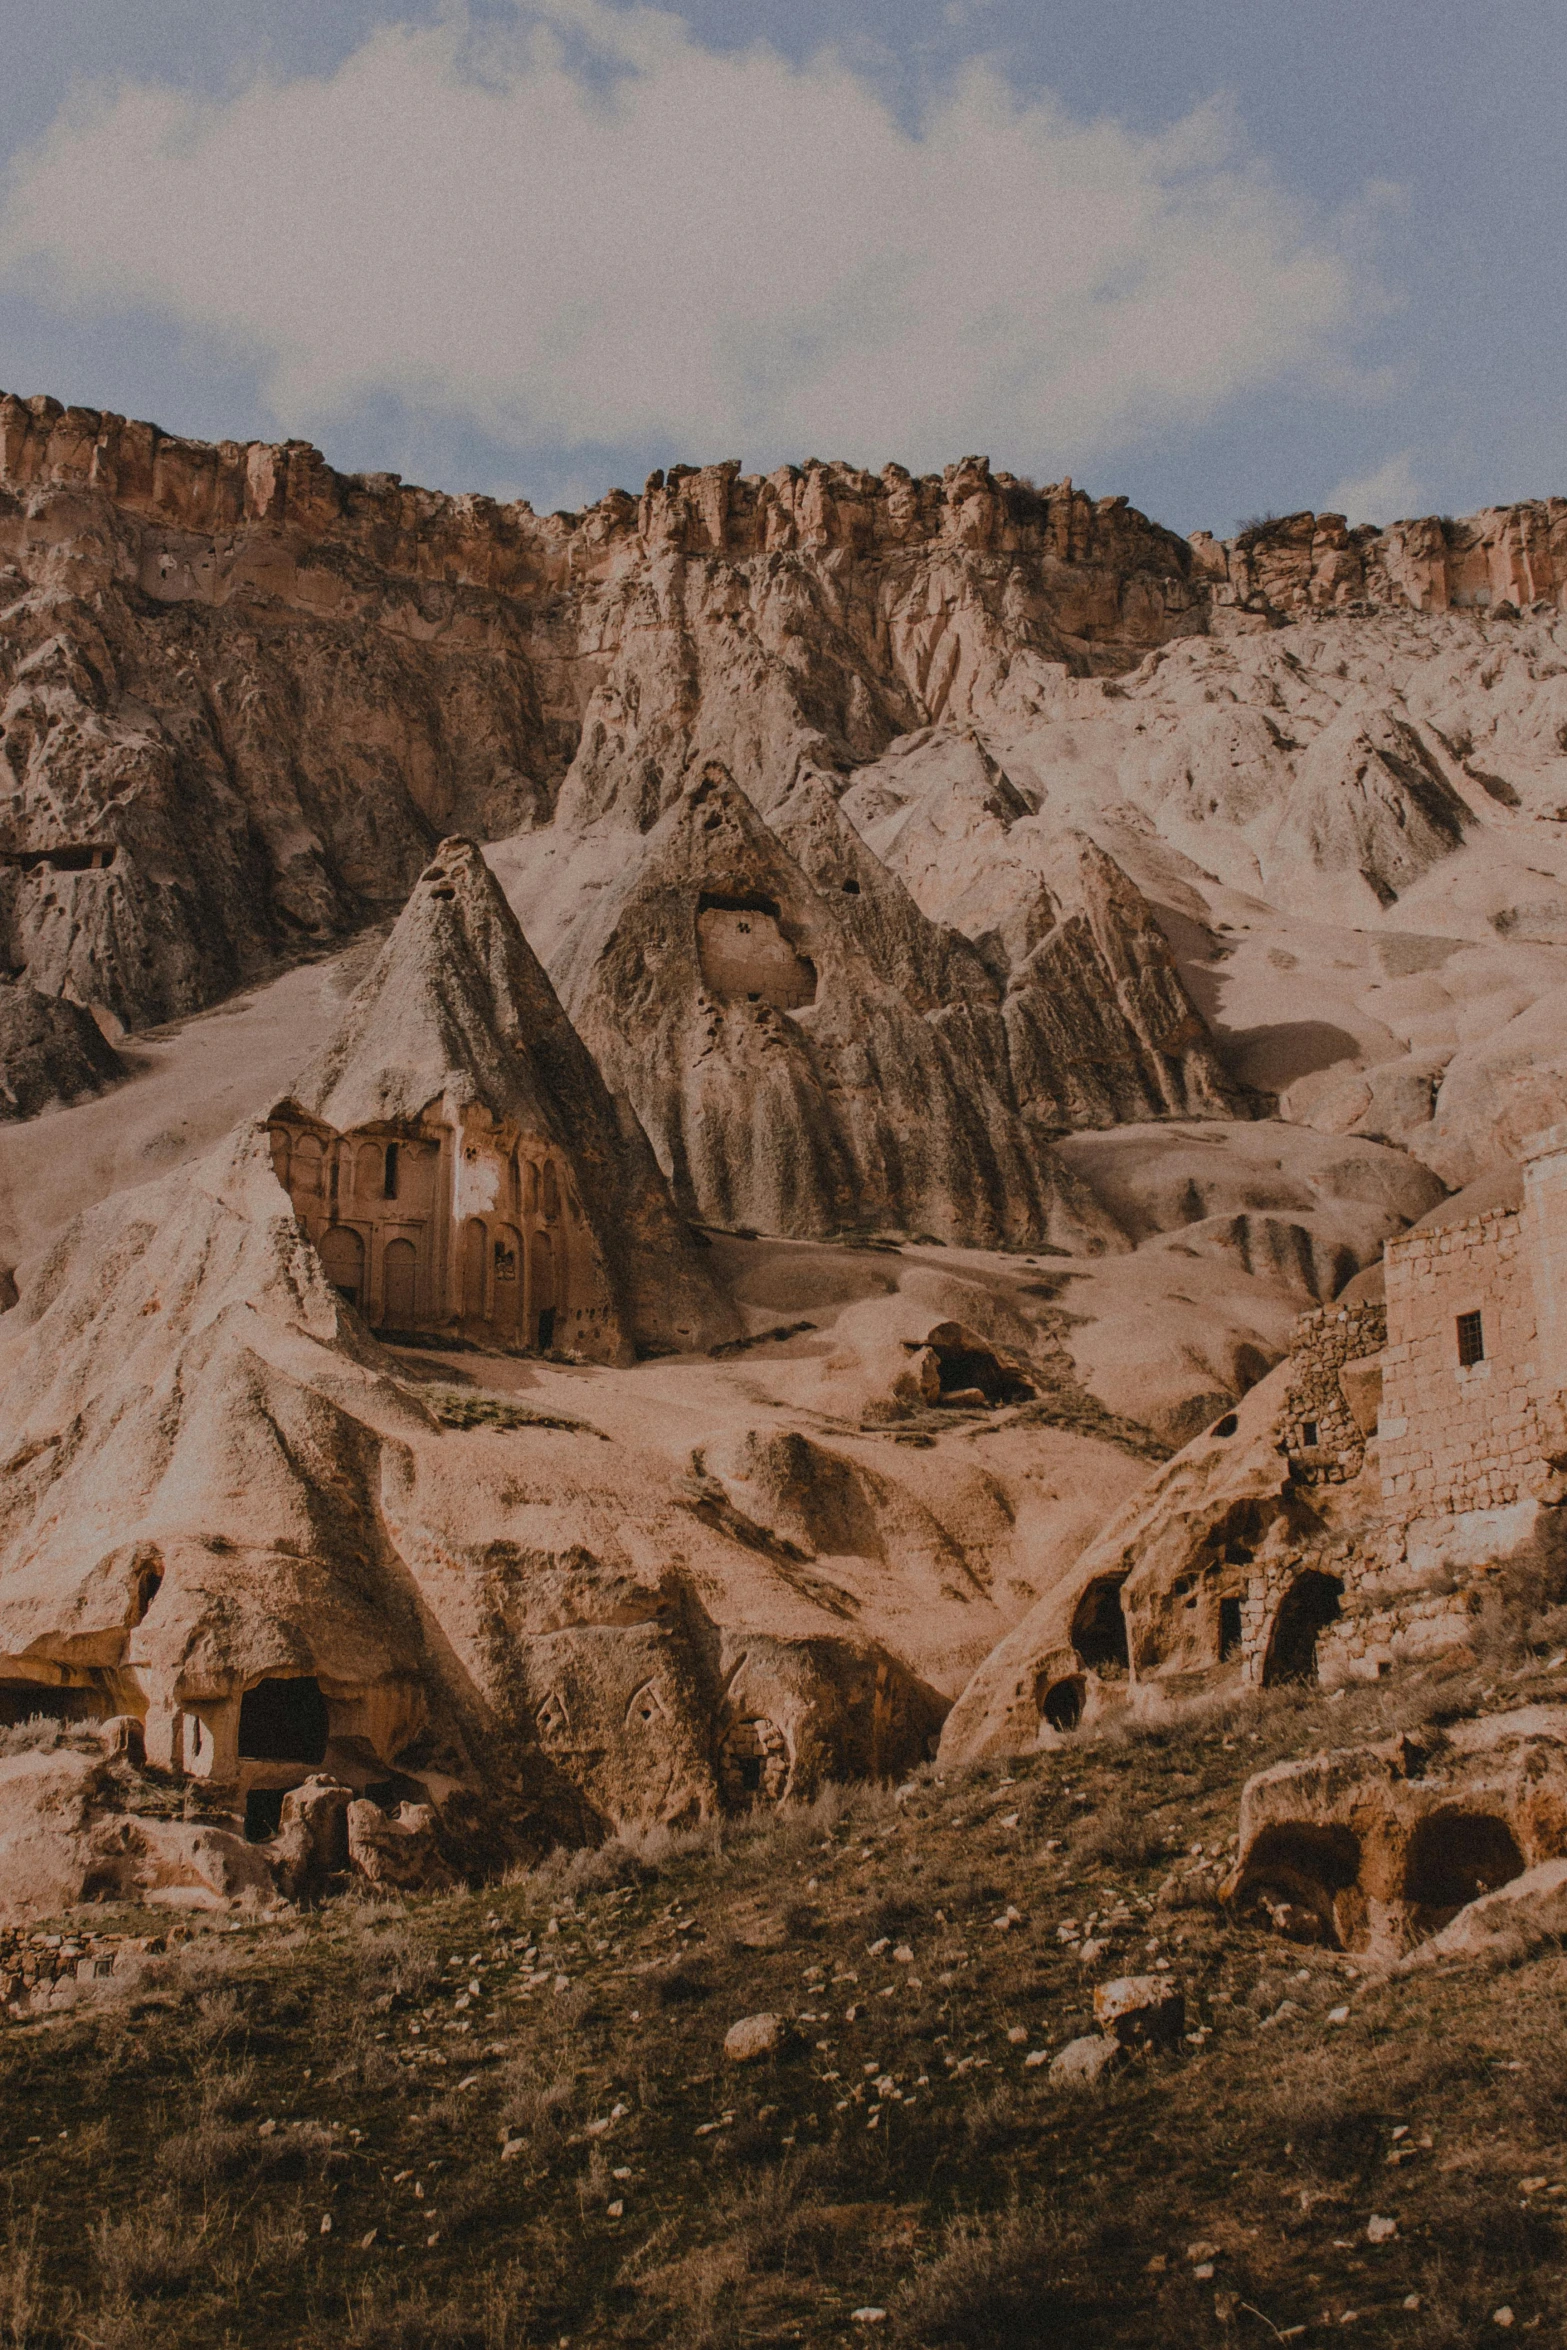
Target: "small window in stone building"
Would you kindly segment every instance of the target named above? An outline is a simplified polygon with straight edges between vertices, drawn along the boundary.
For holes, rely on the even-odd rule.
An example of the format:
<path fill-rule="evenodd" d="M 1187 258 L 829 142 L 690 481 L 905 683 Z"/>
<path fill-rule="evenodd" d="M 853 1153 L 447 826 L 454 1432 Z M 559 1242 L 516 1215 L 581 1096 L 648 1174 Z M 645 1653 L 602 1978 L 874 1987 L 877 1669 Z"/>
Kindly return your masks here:
<path fill-rule="evenodd" d="M 389 1200 L 395 1200 L 398 1196 L 399 1164 L 399 1145 L 393 1141 L 387 1145 L 385 1154 L 384 1197 Z"/>
<path fill-rule="evenodd" d="M 1482 1314 L 1478 1311 L 1459 1314 L 1456 1323 L 1459 1366 L 1471 1366 L 1482 1361 L 1485 1356 Z"/>
<path fill-rule="evenodd" d="M 1238 1596 L 1221 1598 L 1219 1614 L 1220 1644 L 1220 1661 L 1227 1661 L 1239 1651 L 1242 1643 L 1242 1603 Z"/>
<path fill-rule="evenodd" d="M 1319 1424 L 1313 1420 L 1308 1420 L 1303 1423 L 1302 1432 L 1302 1443 L 1304 1448 L 1313 1448 L 1317 1446 L 1319 1441 Z"/>

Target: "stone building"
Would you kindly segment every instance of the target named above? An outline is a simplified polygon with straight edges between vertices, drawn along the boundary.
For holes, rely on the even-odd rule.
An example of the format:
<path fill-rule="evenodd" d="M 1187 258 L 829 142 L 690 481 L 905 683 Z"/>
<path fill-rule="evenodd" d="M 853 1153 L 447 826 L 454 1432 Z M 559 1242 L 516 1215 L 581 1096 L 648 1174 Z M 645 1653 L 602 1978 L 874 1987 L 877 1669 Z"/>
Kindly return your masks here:
<path fill-rule="evenodd" d="M 1505 1573 L 1531 1579 L 1542 1598 L 1567 1595 L 1567 1128 L 1537 1136 L 1525 1160 L 1454 1196 L 1385 1246 L 1384 1263 L 1357 1276 L 1336 1301 L 1300 1318 L 1291 1356 L 1164 1466 L 1082 1555 L 1073 1571 L 995 1650 L 953 1707 L 942 1754 L 959 1760 L 1067 1738 L 1114 1706 L 1177 1703 L 1227 1685 L 1378 1677 L 1399 1658 L 1438 1653 L 1467 1639 Z"/>

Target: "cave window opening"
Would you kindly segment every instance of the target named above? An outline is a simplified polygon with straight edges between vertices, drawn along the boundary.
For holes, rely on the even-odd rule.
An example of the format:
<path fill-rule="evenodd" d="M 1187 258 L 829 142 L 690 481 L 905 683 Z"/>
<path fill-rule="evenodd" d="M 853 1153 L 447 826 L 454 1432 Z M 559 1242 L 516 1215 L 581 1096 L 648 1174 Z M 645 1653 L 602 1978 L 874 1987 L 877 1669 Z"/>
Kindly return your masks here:
<path fill-rule="evenodd" d="M 1085 1666 L 1103 1676 L 1127 1671 L 1129 1659 L 1126 1624 L 1121 1599 L 1122 1577 L 1103 1577 L 1090 1584 L 1079 1603 L 1072 1623 L 1071 1644 Z"/>
<path fill-rule="evenodd" d="M 1238 1416 L 1232 1412 L 1223 1416 L 1214 1426 L 1213 1433 L 1215 1437 L 1225 1439 L 1234 1435 L 1238 1428 Z"/>
<path fill-rule="evenodd" d="M 1242 1643 L 1242 1603 L 1239 1597 L 1221 1597 L 1219 1611 L 1219 1654 L 1221 1662 L 1229 1661 L 1240 1650 Z"/>
<path fill-rule="evenodd" d="M 328 1707 L 317 1681 L 309 1676 L 267 1678 L 242 1695 L 239 1728 L 239 1751 L 244 1759 L 317 1765 L 324 1760 L 328 1733 Z"/>
<path fill-rule="evenodd" d="M 1276 1616 L 1264 1674 L 1265 1685 L 1315 1681 L 1318 1671 L 1318 1642 L 1321 1634 L 1339 1615 L 1343 1589 L 1340 1579 L 1309 1569 L 1296 1579 L 1284 1596 Z"/>
<path fill-rule="evenodd" d="M 850 878 L 845 880 L 842 885 L 843 893 L 855 896 L 861 895 L 861 885 L 857 879 Z"/>
<path fill-rule="evenodd" d="M 399 1145 L 393 1141 L 386 1147 L 383 1195 L 386 1199 L 395 1201 L 398 1197 L 399 1175 Z"/>
<path fill-rule="evenodd" d="M 1302 1432 L 1302 1443 L 1305 1448 L 1315 1448 L 1319 1441 L 1319 1424 L 1314 1420 L 1308 1420 L 1303 1423 Z"/>
<path fill-rule="evenodd" d="M 284 1790 L 256 1788 L 248 1791 L 245 1802 L 244 1837 L 251 1842 L 265 1842 L 275 1836 L 280 1828 Z"/>
<path fill-rule="evenodd" d="M 1046 1684 L 1038 1695 L 1039 1710 L 1044 1721 L 1059 1734 L 1069 1735 L 1078 1728 L 1082 1717 L 1084 1692 L 1082 1680 L 1074 1675 Z"/>
<path fill-rule="evenodd" d="M 1479 1311 L 1461 1313 L 1456 1319 L 1458 1361 L 1461 1367 L 1472 1367 L 1485 1359 L 1483 1316 Z"/>
<path fill-rule="evenodd" d="M 134 1622 L 139 1625 L 145 1618 L 161 1588 L 164 1573 L 160 1565 L 148 1564 L 140 1570 L 137 1577 L 134 1616 Z"/>
<path fill-rule="evenodd" d="M 1526 1863 L 1510 1830 L 1504 1820 L 1488 1814 L 1439 1813 L 1422 1820 L 1415 1829 L 1406 1855 L 1405 1898 L 1417 1908 L 1437 1915 L 1428 1922 L 1439 1923 L 1473 1900 L 1522 1875 Z"/>

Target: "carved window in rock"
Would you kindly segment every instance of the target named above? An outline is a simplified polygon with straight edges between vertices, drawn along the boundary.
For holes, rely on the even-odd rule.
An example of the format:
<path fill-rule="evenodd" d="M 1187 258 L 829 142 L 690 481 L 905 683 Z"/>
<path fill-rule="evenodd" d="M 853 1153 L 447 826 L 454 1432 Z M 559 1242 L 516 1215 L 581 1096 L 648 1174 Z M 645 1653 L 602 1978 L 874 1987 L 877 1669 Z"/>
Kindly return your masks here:
<path fill-rule="evenodd" d="M 291 1147 L 289 1180 L 291 1193 L 301 1212 L 308 1212 L 317 1207 L 324 1197 L 324 1158 L 321 1143 L 315 1135 L 304 1133 L 295 1138 Z"/>
<path fill-rule="evenodd" d="M 669 1719 L 669 1709 L 656 1683 L 649 1682 L 641 1687 L 633 1696 L 627 1708 L 627 1727 L 649 1729 L 656 1723 Z"/>
<path fill-rule="evenodd" d="M 399 1196 L 400 1166 L 400 1145 L 395 1141 L 387 1144 L 384 1155 L 382 1193 L 383 1199 L 396 1202 Z"/>
<path fill-rule="evenodd" d="M 0 1680 L 0 1726 L 13 1727 L 34 1719 L 68 1722 L 96 1720 L 107 1717 L 108 1705 L 96 1690 L 46 1685 L 20 1680 Z"/>
<path fill-rule="evenodd" d="M 1036 1703 L 1042 1719 L 1059 1734 L 1070 1734 L 1078 1728 L 1082 1715 L 1085 1693 L 1085 1683 L 1081 1676 L 1073 1675 L 1057 1678 L 1042 1673 L 1036 1684 Z"/>
<path fill-rule="evenodd" d="M 383 1322 L 392 1329 L 409 1329 L 417 1319 L 417 1254 L 414 1244 L 405 1237 L 387 1242 L 383 1264 Z"/>
<path fill-rule="evenodd" d="M 540 1170 L 536 1161 L 523 1160 L 520 1170 L 520 1185 L 523 1211 L 530 1214 L 538 1213 L 540 1204 Z"/>
<path fill-rule="evenodd" d="M 1242 1600 L 1237 1596 L 1222 1597 L 1219 1604 L 1219 1657 L 1221 1662 L 1229 1661 L 1241 1651 L 1243 1639 L 1243 1623 Z"/>
<path fill-rule="evenodd" d="M 572 1726 L 569 1711 L 562 1693 L 557 1690 L 550 1690 L 536 1709 L 535 1720 L 539 1736 L 543 1740 L 553 1743 L 569 1738 Z"/>
<path fill-rule="evenodd" d="M 1465 1905 L 1523 1874 L 1526 1863 L 1511 1830 L 1503 1819 L 1487 1814 L 1440 1812 L 1418 1822 L 1406 1854 L 1404 1894 L 1415 1915 L 1412 1922 L 1421 1931 L 1435 1931 Z"/>
<path fill-rule="evenodd" d="M 464 1228 L 462 1262 L 462 1312 L 465 1320 L 482 1320 L 486 1318 L 486 1262 L 488 1246 L 488 1236 L 484 1222 L 471 1218 Z"/>
<path fill-rule="evenodd" d="M 326 1278 L 351 1305 L 359 1306 L 363 1298 L 365 1261 L 364 1243 L 359 1233 L 350 1227 L 334 1225 L 321 1236 L 319 1253 Z"/>
<path fill-rule="evenodd" d="M 561 1205 L 560 1187 L 554 1165 L 546 1160 L 543 1168 L 541 1189 L 543 1214 L 548 1223 L 553 1224 L 559 1220 Z"/>

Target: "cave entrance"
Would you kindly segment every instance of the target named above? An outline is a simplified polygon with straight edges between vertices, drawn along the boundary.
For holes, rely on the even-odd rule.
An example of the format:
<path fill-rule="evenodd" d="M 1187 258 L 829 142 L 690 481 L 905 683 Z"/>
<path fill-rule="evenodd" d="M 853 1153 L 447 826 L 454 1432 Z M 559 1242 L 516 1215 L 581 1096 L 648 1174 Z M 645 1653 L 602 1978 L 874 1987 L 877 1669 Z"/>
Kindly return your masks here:
<path fill-rule="evenodd" d="M 1318 1642 L 1322 1631 L 1339 1616 L 1343 1590 L 1342 1581 L 1316 1570 L 1307 1570 L 1291 1585 L 1278 1609 L 1265 1663 L 1264 1685 L 1315 1681 L 1318 1674 Z"/>
<path fill-rule="evenodd" d="M 1015 1365 L 1007 1361 L 972 1332 L 959 1325 L 941 1325 L 930 1333 L 925 1343 L 936 1356 L 940 1396 L 972 1398 L 993 1407 L 1030 1400 L 1036 1390 Z"/>
<path fill-rule="evenodd" d="M 1264 1830 L 1250 1849 L 1236 1906 L 1244 1912 L 1263 1912 L 1276 1930 L 1292 1941 L 1336 1947 L 1348 1946 L 1346 1896 L 1357 1883 L 1362 1858 L 1359 1838 L 1347 1826 L 1283 1823 Z"/>
<path fill-rule="evenodd" d="M 316 1680 L 309 1676 L 267 1678 L 242 1695 L 238 1743 L 242 1760 L 317 1765 L 324 1760 L 329 1726 L 327 1702 Z"/>
<path fill-rule="evenodd" d="M 1127 1635 L 1121 1592 L 1125 1577 L 1109 1576 L 1098 1578 L 1087 1587 L 1074 1614 L 1069 1641 L 1084 1665 L 1102 1676 L 1125 1672 L 1130 1664 Z"/>
<path fill-rule="evenodd" d="M 7 1679 L 0 1681 L 0 1727 L 14 1727 L 34 1719 L 43 1719 L 63 1723 L 93 1721 L 105 1718 L 106 1707 L 97 1690 Z"/>
<path fill-rule="evenodd" d="M 736 1809 L 780 1801 L 785 1793 L 789 1770 L 789 1753 L 784 1734 L 777 1724 L 763 1717 L 745 1717 L 734 1720 L 724 1733 L 718 1756 L 720 1788 L 726 1806 Z"/>
<path fill-rule="evenodd" d="M 244 1833 L 247 1840 L 253 1842 L 267 1842 L 279 1832 L 285 1789 L 252 1788 L 245 1798 Z"/>
<path fill-rule="evenodd" d="M 1047 1676 L 1041 1676 L 1036 1691 L 1036 1701 L 1042 1719 L 1052 1729 L 1061 1735 L 1069 1735 L 1079 1727 L 1084 1706 L 1085 1686 L 1080 1676 L 1071 1675 L 1052 1681 Z"/>
<path fill-rule="evenodd" d="M 1435 1813 L 1417 1824 L 1406 1854 L 1404 1894 L 1416 1915 L 1417 1931 L 1436 1931 L 1468 1903 L 1523 1874 L 1526 1863 L 1510 1830 L 1504 1820 L 1489 1814 Z"/>

